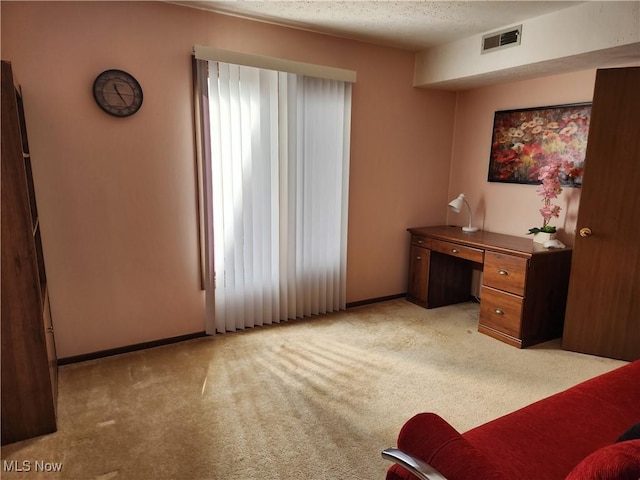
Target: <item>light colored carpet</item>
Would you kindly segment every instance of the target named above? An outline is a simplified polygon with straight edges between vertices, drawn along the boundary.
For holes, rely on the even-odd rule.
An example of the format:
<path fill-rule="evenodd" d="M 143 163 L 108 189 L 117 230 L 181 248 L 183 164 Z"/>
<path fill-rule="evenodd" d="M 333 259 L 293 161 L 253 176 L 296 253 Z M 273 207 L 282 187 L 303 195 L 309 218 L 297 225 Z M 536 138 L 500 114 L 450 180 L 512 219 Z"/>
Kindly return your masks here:
<path fill-rule="evenodd" d="M 60 373 L 58 433 L 6 446 L 2 450 L 3 463 L 12 460 L 31 462 L 31 473 L 3 473 L 2 478 L 114 479 L 216 479 L 221 480 L 332 479 L 381 480 L 389 464 L 380 458 L 381 449 L 394 445 L 398 431 L 407 419 L 420 411 L 436 411 L 461 432 L 625 363 L 561 350 L 559 339 L 521 351 L 477 332 L 479 305 L 470 303 L 426 310 L 399 299 L 320 317 L 218 336 L 62 367 Z M 62 473 L 35 473 L 35 461 L 62 462 Z"/>

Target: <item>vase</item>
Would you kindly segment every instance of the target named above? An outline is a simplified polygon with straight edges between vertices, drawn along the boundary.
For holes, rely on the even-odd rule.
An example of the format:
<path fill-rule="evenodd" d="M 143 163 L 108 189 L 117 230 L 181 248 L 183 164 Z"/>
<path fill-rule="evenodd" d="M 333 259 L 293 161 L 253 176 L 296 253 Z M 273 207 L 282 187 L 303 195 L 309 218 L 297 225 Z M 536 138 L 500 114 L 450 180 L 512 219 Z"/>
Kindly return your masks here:
<path fill-rule="evenodd" d="M 533 242 L 542 244 L 548 240 L 552 240 L 556 238 L 556 233 L 538 232 L 533 235 Z"/>

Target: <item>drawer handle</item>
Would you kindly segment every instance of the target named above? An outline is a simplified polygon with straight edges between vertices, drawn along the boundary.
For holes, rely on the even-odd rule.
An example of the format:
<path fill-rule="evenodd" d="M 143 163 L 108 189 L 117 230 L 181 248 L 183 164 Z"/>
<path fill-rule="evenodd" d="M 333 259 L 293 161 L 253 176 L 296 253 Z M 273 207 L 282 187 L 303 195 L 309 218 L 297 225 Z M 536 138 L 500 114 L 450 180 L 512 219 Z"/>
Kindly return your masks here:
<path fill-rule="evenodd" d="M 499 315 L 504 315 L 504 311 L 502 309 L 496 308 L 495 310 L 494 308 L 494 312 Z"/>
<path fill-rule="evenodd" d="M 418 260 L 421 260 L 423 258 L 420 256 L 416 256 L 417 261 Z"/>
<path fill-rule="evenodd" d="M 450 251 L 453 251 L 451 252 L 455 254 L 459 253 L 459 250 L 455 248 L 454 248 Z"/>
<path fill-rule="evenodd" d="M 422 238 L 421 240 L 420 238 L 417 242 L 418 244 L 422 244 L 423 242 Z"/>
<path fill-rule="evenodd" d="M 509 275 L 509 272 L 503 269 L 498 270 L 498 272 L 500 275 L 506 276 Z"/>

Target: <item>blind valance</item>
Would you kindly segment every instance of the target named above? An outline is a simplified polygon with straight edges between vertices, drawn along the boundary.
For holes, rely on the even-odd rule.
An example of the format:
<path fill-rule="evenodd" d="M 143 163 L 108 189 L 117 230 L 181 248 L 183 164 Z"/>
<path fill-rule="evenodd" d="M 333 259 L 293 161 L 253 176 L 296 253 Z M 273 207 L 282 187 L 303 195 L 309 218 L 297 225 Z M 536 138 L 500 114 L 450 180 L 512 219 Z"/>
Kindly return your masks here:
<path fill-rule="evenodd" d="M 327 66 L 294 61 L 267 56 L 237 52 L 210 47 L 195 45 L 193 51 L 196 59 L 222 62 L 291 73 L 325 79 L 343 81 L 352 83 L 356 83 L 356 71 Z"/>

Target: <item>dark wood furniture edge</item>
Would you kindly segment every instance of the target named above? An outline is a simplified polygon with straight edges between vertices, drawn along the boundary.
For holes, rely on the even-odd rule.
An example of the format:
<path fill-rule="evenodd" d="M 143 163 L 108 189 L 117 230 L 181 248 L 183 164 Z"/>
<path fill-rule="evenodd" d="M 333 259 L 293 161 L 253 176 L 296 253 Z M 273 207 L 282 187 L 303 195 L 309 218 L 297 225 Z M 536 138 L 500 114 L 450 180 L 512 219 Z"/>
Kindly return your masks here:
<path fill-rule="evenodd" d="M 528 238 L 479 230 L 481 231 L 471 233 L 463 232 L 461 227 L 455 226 L 434 226 L 432 227 L 413 227 L 407 229 L 410 233 L 468 246 L 479 248 L 484 250 L 513 255 L 529 258 L 534 254 L 546 253 L 557 250 L 545 248 L 542 244 L 534 243 L 532 239 Z M 563 250 L 572 250 L 568 247 Z"/>
<path fill-rule="evenodd" d="M 2 156 L 2 185 L 0 189 L 2 198 L 2 282 L 1 348 L 2 406 L 2 431 L 0 443 L 4 445 L 50 433 L 56 432 L 56 398 L 57 394 L 55 348 L 49 349 L 47 340 L 54 330 L 45 324 L 48 297 L 41 245 L 40 226 L 37 215 L 36 196 L 31 177 L 30 158 L 20 89 L 15 80 L 11 63 L 2 59 Z"/>
<path fill-rule="evenodd" d="M 478 325 L 478 332 L 482 333 L 491 337 L 499 340 L 505 343 L 520 349 L 524 348 L 529 345 L 525 341 L 511 336 L 487 326 L 480 323 Z"/>

